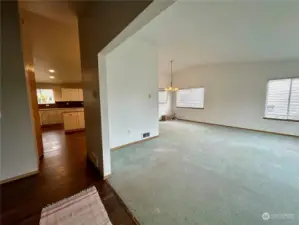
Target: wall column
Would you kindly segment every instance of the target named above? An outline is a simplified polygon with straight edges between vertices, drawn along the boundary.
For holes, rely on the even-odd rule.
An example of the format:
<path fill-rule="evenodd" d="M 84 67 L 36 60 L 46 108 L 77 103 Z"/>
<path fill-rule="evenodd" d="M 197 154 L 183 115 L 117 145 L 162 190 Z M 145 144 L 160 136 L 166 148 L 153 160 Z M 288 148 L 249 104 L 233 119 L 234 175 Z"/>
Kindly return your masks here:
<path fill-rule="evenodd" d="M 33 174 L 38 172 L 38 164 L 36 150 L 36 144 L 32 119 L 30 112 L 29 101 L 25 77 L 25 72 L 21 41 L 20 28 L 20 21 L 17 2 L 10 1 L 8 2 L 1 2 L 1 42 L 3 43 L 1 51 L 1 180 L 2 182 Z"/>
<path fill-rule="evenodd" d="M 89 158 L 98 168 L 104 178 L 111 174 L 110 144 L 109 143 L 109 131 L 108 110 L 105 106 L 107 103 L 107 90 L 103 90 L 101 84 L 106 83 L 105 79 L 100 79 L 99 73 L 105 72 L 104 56 L 137 31 L 166 8 L 174 2 L 172 1 L 99 1 L 95 2 L 88 2 L 88 4 L 75 6 L 78 12 L 78 21 L 80 46 L 81 64 L 83 81 L 84 101 L 85 112 L 86 132 L 87 152 Z"/>

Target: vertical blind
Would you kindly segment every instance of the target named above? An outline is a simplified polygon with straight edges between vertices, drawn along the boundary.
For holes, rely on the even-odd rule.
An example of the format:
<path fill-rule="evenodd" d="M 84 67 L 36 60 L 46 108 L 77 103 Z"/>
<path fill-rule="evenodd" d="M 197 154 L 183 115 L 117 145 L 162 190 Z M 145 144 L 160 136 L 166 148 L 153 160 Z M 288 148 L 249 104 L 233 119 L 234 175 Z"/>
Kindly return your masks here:
<path fill-rule="evenodd" d="M 165 91 L 159 91 L 159 93 L 158 97 L 159 103 L 167 103 L 167 92 Z"/>
<path fill-rule="evenodd" d="M 204 108 L 204 88 L 192 88 L 190 89 L 184 89 L 177 91 L 176 98 L 176 105 L 177 107 L 194 108 Z"/>
<path fill-rule="evenodd" d="M 295 78 L 293 79 L 286 79 L 272 80 L 268 81 L 267 90 L 267 96 L 265 110 L 265 117 L 268 118 L 280 119 L 299 120 L 299 78 Z"/>

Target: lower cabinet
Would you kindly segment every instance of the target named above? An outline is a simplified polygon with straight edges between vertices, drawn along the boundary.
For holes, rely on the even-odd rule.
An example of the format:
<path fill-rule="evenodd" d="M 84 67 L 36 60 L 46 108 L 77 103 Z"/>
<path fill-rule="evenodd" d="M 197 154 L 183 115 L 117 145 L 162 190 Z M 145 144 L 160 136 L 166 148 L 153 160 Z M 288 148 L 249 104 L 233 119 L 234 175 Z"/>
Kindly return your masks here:
<path fill-rule="evenodd" d="M 67 133 L 67 131 L 71 131 L 76 130 L 83 129 L 85 128 L 84 113 L 85 112 L 65 112 L 64 114 L 63 112 L 64 129 Z"/>
<path fill-rule="evenodd" d="M 77 127 L 74 129 L 81 129 L 85 128 L 84 115 L 84 109 L 76 108 L 78 109 L 74 109 L 68 108 L 70 109 L 57 109 L 41 110 L 39 111 L 40 117 L 40 124 L 43 125 L 48 125 L 68 123 L 70 123 L 74 125 L 69 125 Z M 75 116 L 77 122 L 71 122 L 67 120 L 69 120 L 71 116 Z M 65 115 L 69 115 L 67 117 L 63 116 Z"/>
<path fill-rule="evenodd" d="M 43 111 L 39 111 L 40 117 L 40 121 L 41 125 L 47 125 L 63 123 L 62 112 L 59 110 L 45 110 Z"/>
<path fill-rule="evenodd" d="M 80 129 L 84 129 L 85 127 L 85 125 L 84 112 L 78 112 L 78 117 L 79 123 L 78 121 L 79 127 Z"/>

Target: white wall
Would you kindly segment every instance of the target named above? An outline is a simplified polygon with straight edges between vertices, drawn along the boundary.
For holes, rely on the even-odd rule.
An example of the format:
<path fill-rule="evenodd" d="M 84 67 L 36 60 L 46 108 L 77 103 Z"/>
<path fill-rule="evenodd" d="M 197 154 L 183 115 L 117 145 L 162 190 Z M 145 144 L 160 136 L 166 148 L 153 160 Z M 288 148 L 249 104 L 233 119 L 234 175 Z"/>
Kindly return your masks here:
<path fill-rule="evenodd" d="M 167 92 L 167 99 L 168 99 L 166 103 L 159 103 L 159 117 L 160 119 L 162 115 L 171 115 L 172 113 L 172 93 Z M 168 74 L 159 74 L 158 80 L 159 85 L 159 89 L 162 90 L 165 88 L 170 86 L 171 79 L 170 78 L 170 73 L 166 73 Z M 158 63 L 158 71 L 162 70 L 161 69 L 162 64 L 160 63 L 160 56 L 158 51 L 158 59 L 159 57 Z"/>
<path fill-rule="evenodd" d="M 168 92 L 167 93 L 167 102 L 165 103 L 159 103 L 159 117 L 160 119 L 162 115 L 171 115 L 172 113 L 171 107 L 172 103 L 172 93 Z"/>
<path fill-rule="evenodd" d="M 290 61 L 279 61 L 267 62 L 247 63 L 225 64 L 201 66 L 191 68 L 179 72 L 174 75 L 174 85 L 180 88 L 197 87 L 205 87 L 205 98 L 204 109 L 193 109 L 175 108 L 175 112 L 178 118 L 202 122 L 259 130 L 294 135 L 299 135 L 299 123 L 297 122 L 263 119 L 266 95 L 267 80 L 272 79 L 294 77 L 299 77 L 299 60 Z"/>
<path fill-rule="evenodd" d="M 95 1 L 86 3 L 84 9 L 79 4 L 78 8 L 86 11 L 79 13 L 78 22 L 80 46 L 80 53 L 82 73 L 83 83 L 85 122 L 86 126 L 85 130 L 86 136 L 87 151 L 88 157 L 95 165 L 97 167 L 104 177 L 109 175 L 111 172 L 110 147 L 106 143 L 110 141 L 105 134 L 105 126 L 107 118 L 101 118 L 101 115 L 106 114 L 107 108 L 101 106 L 101 100 L 105 97 L 100 95 L 100 84 L 103 83 L 103 79 L 104 75 L 99 67 L 98 54 L 114 39 L 115 39 L 128 24 L 134 20 L 137 15 L 148 6 L 148 2 L 108 1 Z M 74 2 L 71 4 L 75 4 L 78 2 Z"/>
<path fill-rule="evenodd" d="M 152 137 L 158 135 L 158 77 L 157 73 L 158 69 L 157 50 L 146 43 L 140 41 L 132 36 L 106 56 L 107 70 L 108 103 L 110 143 L 111 148 L 134 142 L 143 139 L 141 134 L 149 131 Z"/>
<path fill-rule="evenodd" d="M 1 100 L 2 104 L 1 113 L 1 180 L 7 179 L 22 175 L 27 173 L 36 172 L 38 169 L 36 153 L 36 145 L 35 138 L 33 134 L 33 126 L 30 113 L 28 96 L 26 86 L 24 66 L 20 34 L 20 28 L 17 2 L 1 2 L 1 12 L 2 16 L 1 27 L 1 41 L 6 44 L 2 46 L 2 53 L 4 57 L 1 58 L 1 62 L 2 66 L 1 71 Z"/>
<path fill-rule="evenodd" d="M 107 118 L 101 116 L 108 114 L 107 109 L 101 101 L 107 101 L 106 96 L 102 96 L 104 91 L 99 88 L 106 80 L 106 72 L 100 67 L 106 62 L 100 58 L 133 34 L 145 24 L 174 2 L 170 1 L 155 1 L 151 2 L 145 1 L 95 1 L 86 3 L 83 8 L 81 2 L 72 2 L 73 7 L 78 9 L 78 22 L 80 45 L 81 66 L 82 70 L 85 114 L 87 152 L 88 156 L 99 169 L 103 176 L 108 176 L 111 172 L 111 166 L 110 153 L 109 138 L 107 141 L 107 134 L 109 127 L 108 115 Z"/>
<path fill-rule="evenodd" d="M 172 113 L 172 99 L 173 93 L 167 92 L 167 102 L 165 103 L 159 103 L 159 117 L 160 119 L 162 115 L 171 115 Z M 170 79 L 170 65 L 169 68 L 169 72 L 165 74 L 159 74 L 159 89 L 161 90 L 165 90 L 163 89 L 170 86 L 171 77 Z M 161 67 L 164 66 L 164 65 L 160 63 L 161 57 L 160 50 L 158 53 L 158 72 L 162 70 Z"/>

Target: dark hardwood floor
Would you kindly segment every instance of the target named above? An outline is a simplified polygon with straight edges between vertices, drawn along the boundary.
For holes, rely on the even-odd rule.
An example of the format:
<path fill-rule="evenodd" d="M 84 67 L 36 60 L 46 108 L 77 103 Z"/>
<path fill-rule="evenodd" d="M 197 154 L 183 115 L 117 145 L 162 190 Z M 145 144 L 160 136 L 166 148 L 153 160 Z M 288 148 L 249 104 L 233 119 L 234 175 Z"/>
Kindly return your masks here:
<path fill-rule="evenodd" d="M 43 207 L 47 205 L 72 195 L 90 186 L 95 185 L 111 220 L 112 224 L 117 225 L 129 225 L 136 224 L 128 212 L 122 202 L 114 192 L 110 185 L 101 179 L 101 175 L 86 159 L 85 135 L 83 131 L 65 135 L 63 130 L 51 129 L 48 128 L 43 131 L 43 140 L 45 152 L 44 157 L 41 161 L 39 174 L 9 183 L 1 185 L 1 225 L 12 224 L 39 224 L 40 214 Z"/>

